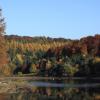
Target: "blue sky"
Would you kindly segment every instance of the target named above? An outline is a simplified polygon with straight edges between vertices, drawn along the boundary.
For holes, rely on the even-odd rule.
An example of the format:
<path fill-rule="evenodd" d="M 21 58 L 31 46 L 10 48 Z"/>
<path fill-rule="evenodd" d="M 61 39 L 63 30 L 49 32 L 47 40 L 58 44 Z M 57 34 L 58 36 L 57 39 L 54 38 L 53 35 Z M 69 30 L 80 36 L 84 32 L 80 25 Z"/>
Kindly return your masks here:
<path fill-rule="evenodd" d="M 0 0 L 0 5 L 3 10 L 3 15 L 7 24 L 7 26 L 6 30 L 7 34 L 15 34 L 23 36 L 23 35 L 30 36 L 40 36 L 59 37 L 63 37 L 68 38 L 77 39 L 84 36 L 98 34 L 100 33 L 100 0 Z"/>

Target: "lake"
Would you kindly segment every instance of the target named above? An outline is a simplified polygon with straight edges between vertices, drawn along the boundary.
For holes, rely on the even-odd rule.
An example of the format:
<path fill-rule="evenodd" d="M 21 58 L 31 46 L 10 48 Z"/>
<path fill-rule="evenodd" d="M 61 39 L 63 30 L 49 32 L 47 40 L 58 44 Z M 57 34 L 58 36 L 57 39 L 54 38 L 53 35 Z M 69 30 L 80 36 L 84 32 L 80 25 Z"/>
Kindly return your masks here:
<path fill-rule="evenodd" d="M 98 78 L 87 79 L 85 78 L 62 78 L 42 77 L 9 77 L 7 78 L 1 78 L 0 81 L 0 100 L 100 100 L 100 79 Z"/>

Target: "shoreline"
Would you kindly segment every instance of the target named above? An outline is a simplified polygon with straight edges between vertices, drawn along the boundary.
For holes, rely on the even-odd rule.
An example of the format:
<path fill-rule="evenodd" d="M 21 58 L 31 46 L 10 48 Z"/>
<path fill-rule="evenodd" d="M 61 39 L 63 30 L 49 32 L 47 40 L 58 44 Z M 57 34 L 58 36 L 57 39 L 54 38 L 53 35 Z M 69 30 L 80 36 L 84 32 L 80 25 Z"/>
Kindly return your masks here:
<path fill-rule="evenodd" d="M 49 79 L 49 80 L 56 79 L 63 79 L 61 80 L 71 79 L 75 80 L 80 79 L 95 79 L 99 80 L 100 78 L 100 77 L 87 77 L 89 78 L 85 77 L 48 77 L 34 76 L 8 76 L 10 77 L 6 76 L 2 76 L 1 78 L 0 76 L 0 80 L 5 79 L 24 79 L 31 80 L 29 79 L 35 80 L 39 80 L 44 79 L 42 80 Z"/>

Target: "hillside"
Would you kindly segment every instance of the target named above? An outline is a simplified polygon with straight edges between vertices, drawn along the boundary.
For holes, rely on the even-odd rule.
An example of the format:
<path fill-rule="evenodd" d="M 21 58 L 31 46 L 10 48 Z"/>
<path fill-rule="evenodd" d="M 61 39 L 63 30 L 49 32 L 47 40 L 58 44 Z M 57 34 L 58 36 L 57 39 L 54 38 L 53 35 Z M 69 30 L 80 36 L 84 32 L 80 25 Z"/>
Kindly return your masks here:
<path fill-rule="evenodd" d="M 19 74 L 24 74 L 35 73 L 35 75 L 44 76 L 86 76 L 100 76 L 100 67 L 99 69 L 100 61 L 100 57 L 99 59 L 100 53 L 100 35 L 99 35 L 84 37 L 79 40 L 75 40 L 60 38 L 41 37 L 37 37 L 19 36 L 11 35 L 9 36 L 5 35 L 6 42 L 7 46 L 7 51 L 9 58 L 9 63 L 7 69 L 5 67 L 4 71 L 7 73 L 10 73 L 7 75 Z"/>

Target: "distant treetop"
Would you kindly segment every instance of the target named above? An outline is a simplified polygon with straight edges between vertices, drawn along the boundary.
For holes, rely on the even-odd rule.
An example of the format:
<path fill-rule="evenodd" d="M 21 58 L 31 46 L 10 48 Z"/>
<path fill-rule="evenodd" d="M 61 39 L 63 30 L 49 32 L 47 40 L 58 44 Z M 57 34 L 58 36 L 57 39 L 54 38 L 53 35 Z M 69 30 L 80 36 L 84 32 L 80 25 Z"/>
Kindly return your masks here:
<path fill-rule="evenodd" d="M 5 25 L 4 18 L 2 16 L 2 9 L 0 9 L 0 35 L 4 35 L 5 33 Z"/>

